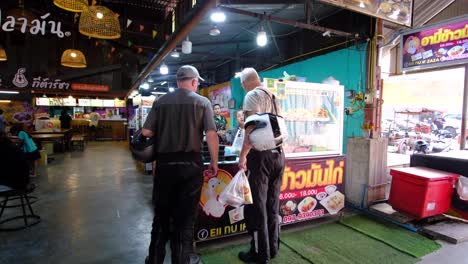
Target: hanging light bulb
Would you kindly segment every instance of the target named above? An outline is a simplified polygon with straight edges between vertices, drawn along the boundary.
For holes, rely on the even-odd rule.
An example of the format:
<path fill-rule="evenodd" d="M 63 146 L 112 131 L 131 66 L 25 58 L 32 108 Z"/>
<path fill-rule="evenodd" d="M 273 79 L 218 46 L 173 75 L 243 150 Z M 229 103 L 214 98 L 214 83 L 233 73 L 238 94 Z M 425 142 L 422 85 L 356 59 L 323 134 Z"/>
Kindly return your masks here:
<path fill-rule="evenodd" d="M 97 11 L 96 16 L 98 19 L 102 19 L 104 17 L 103 13 L 99 12 L 98 13 Z"/>
<path fill-rule="evenodd" d="M 360 1 L 359 7 L 361 8 L 365 8 L 365 5 L 363 1 Z"/>
<path fill-rule="evenodd" d="M 186 54 L 190 54 L 192 51 L 192 41 L 191 43 L 188 36 L 187 36 L 186 40 L 182 42 L 182 53 Z"/>
<path fill-rule="evenodd" d="M 168 92 L 174 92 L 176 90 L 172 87 L 171 86 L 168 90 L 170 91 Z"/>
<path fill-rule="evenodd" d="M 146 90 L 150 88 L 148 87 L 150 87 L 148 83 L 145 83 L 140 86 L 141 88 Z"/>
<path fill-rule="evenodd" d="M 216 25 L 213 25 L 211 29 L 210 30 L 209 34 L 212 36 L 216 36 L 220 35 L 221 32 L 220 31 L 217 27 Z"/>
<path fill-rule="evenodd" d="M 257 45 L 261 47 L 266 46 L 267 42 L 268 42 L 267 35 L 262 26 L 259 31 L 257 35 L 256 42 L 257 40 Z"/>
<path fill-rule="evenodd" d="M 179 52 L 175 49 L 174 50 L 171 54 L 171 57 L 177 58 L 181 57 L 180 56 Z"/>
<path fill-rule="evenodd" d="M 217 9 L 211 14 L 211 16 L 210 17 L 212 21 L 217 23 L 222 22 L 224 22 L 226 19 L 226 15 L 221 10 Z"/>
<path fill-rule="evenodd" d="M 169 72 L 168 66 L 164 63 L 160 66 L 160 73 L 163 75 L 167 75 Z"/>

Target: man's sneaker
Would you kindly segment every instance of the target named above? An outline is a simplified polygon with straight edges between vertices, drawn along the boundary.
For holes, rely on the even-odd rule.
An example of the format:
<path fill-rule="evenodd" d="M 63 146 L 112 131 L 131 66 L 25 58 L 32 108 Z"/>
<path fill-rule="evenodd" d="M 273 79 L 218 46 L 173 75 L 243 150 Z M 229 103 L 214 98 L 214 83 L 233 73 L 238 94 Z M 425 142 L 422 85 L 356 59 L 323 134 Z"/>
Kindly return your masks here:
<path fill-rule="evenodd" d="M 238 256 L 240 260 L 241 260 L 246 263 L 256 263 L 257 261 L 257 254 L 251 251 L 246 251 L 248 252 L 239 252 Z"/>

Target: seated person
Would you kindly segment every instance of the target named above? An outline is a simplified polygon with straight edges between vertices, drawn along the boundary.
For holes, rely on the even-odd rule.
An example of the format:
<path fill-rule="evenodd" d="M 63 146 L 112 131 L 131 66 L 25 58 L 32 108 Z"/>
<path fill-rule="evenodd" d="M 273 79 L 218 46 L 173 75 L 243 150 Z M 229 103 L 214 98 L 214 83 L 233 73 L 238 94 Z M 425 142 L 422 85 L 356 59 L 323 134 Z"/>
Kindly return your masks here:
<path fill-rule="evenodd" d="M 4 185 L 14 189 L 21 189 L 26 187 L 29 182 L 29 168 L 27 163 L 23 152 L 18 148 L 7 138 L 5 133 L 0 132 L 0 156 L 2 157 L 0 160 L 0 167 L 2 172 L 0 174 L 0 185 Z"/>
<path fill-rule="evenodd" d="M 227 132 L 226 136 L 228 144 L 230 144 L 232 145 L 239 129 L 244 129 L 244 114 L 242 110 L 237 110 L 236 112 L 236 116 L 237 126 Z"/>

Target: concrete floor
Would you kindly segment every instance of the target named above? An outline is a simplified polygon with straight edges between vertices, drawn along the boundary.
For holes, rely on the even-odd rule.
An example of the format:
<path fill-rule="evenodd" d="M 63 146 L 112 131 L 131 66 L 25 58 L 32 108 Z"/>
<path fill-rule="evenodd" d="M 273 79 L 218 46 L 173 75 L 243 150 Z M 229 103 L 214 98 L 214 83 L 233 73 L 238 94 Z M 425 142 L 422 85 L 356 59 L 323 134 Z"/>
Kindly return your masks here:
<path fill-rule="evenodd" d="M 0 264 L 43 264 L 80 264 L 84 263 L 101 264 L 107 263 L 118 264 L 142 264 L 147 253 L 153 212 L 151 204 L 152 178 L 139 170 L 142 166 L 132 160 L 126 142 L 91 142 L 84 151 L 56 155 L 56 160 L 47 166 L 39 168 L 40 176 L 32 181 L 38 185 L 35 195 L 41 199 L 33 205 L 34 211 L 43 218 L 40 224 L 22 231 L 0 233 Z M 468 263 L 468 242 L 457 245 L 443 243 L 443 248 L 423 258 L 422 263 Z M 167 258 L 165 263 L 170 263 Z"/>

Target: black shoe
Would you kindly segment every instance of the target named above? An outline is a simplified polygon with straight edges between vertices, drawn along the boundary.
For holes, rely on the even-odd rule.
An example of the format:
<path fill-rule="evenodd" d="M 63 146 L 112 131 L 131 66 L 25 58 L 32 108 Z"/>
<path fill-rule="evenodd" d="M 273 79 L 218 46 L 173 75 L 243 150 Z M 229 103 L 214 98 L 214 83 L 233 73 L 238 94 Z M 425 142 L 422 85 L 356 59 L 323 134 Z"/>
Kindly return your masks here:
<path fill-rule="evenodd" d="M 251 251 L 246 251 L 248 252 L 239 252 L 238 256 L 240 260 L 246 263 L 256 263 L 257 261 L 257 254 Z"/>
<path fill-rule="evenodd" d="M 149 264 L 149 257 L 148 255 L 145 259 L 145 264 Z"/>

